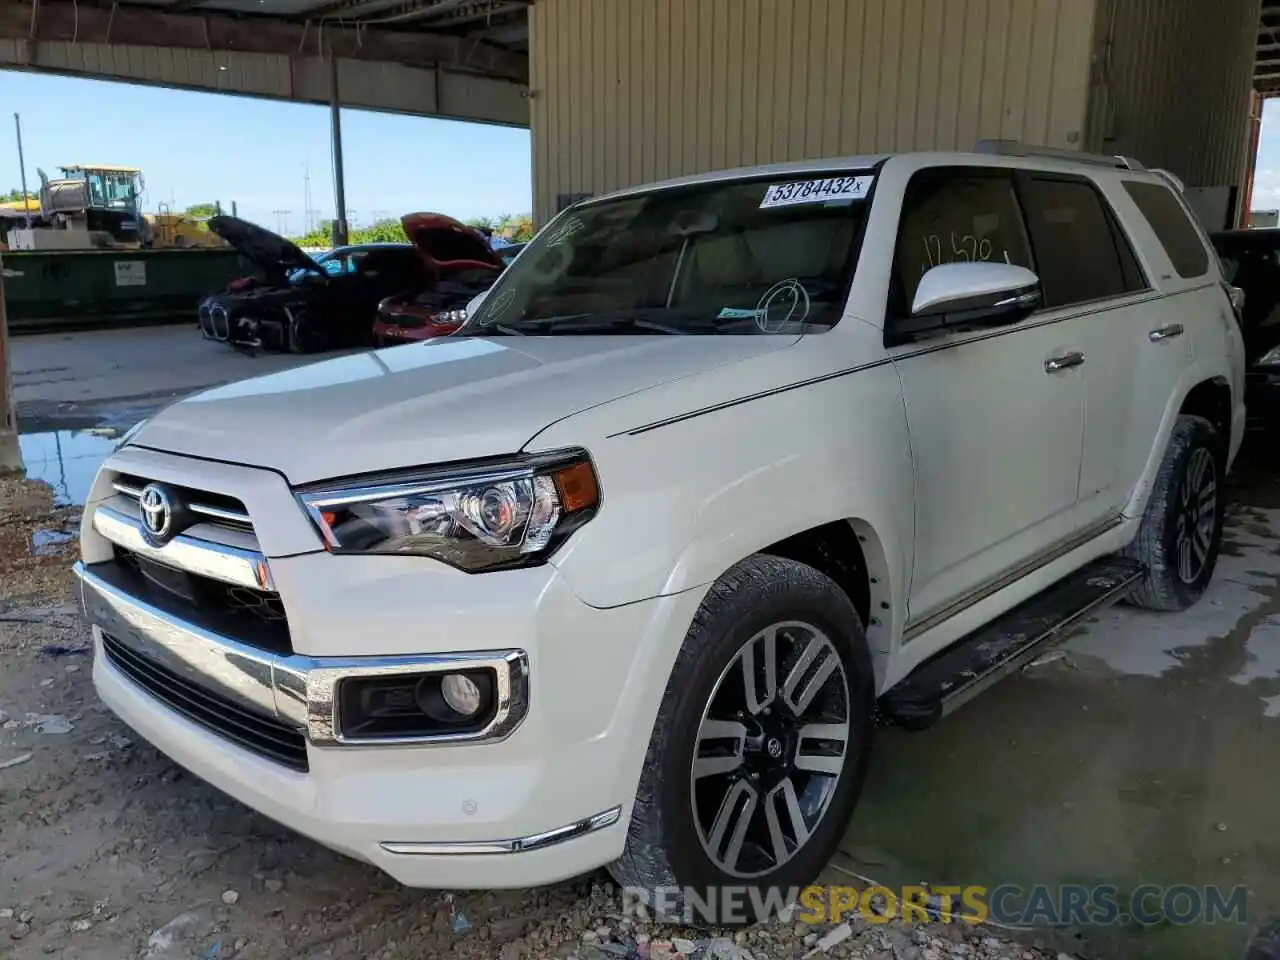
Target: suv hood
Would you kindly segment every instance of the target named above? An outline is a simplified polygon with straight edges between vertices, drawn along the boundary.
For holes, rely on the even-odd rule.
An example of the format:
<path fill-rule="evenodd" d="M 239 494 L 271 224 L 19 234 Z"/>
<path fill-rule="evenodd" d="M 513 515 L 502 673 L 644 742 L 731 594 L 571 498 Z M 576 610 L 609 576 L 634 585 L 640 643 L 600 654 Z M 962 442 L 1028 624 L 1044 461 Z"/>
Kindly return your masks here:
<path fill-rule="evenodd" d="M 737 363 L 793 345 L 799 337 L 761 336 L 596 336 L 449 338 L 342 357 L 215 388 L 177 402 L 146 422 L 130 442 L 157 450 L 274 469 L 293 484 L 515 453 L 548 425 L 586 409 L 718 366 Z M 645 422 L 646 407 L 638 401 L 619 430 Z"/>
<path fill-rule="evenodd" d="M 290 241 L 255 224 L 230 216 L 221 215 L 210 218 L 208 222 L 209 229 L 224 240 L 249 260 L 267 272 L 268 276 L 297 269 L 307 269 L 321 276 L 327 276 L 314 260 Z"/>

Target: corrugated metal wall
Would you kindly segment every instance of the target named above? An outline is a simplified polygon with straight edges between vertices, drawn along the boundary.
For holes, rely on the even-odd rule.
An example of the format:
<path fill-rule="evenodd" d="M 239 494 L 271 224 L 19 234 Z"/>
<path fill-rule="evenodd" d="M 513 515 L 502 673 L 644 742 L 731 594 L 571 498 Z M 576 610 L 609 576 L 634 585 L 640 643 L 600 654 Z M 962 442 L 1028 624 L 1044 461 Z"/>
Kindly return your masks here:
<path fill-rule="evenodd" d="M 1096 24 L 1097 53 L 1086 137 L 1090 150 L 1134 156 L 1148 166 L 1168 168 L 1191 186 L 1239 186 L 1243 180 L 1255 46 L 1260 17 L 1260 0 L 1100 0 Z"/>
<path fill-rule="evenodd" d="M 981 137 L 1006 137 L 1061 146 L 1077 145 L 1084 133 L 1095 0 L 537 0 L 530 15 L 535 204 L 540 223 L 555 210 L 559 194 L 596 193 L 654 179 L 736 165 L 896 149 L 967 148 Z"/>
<path fill-rule="evenodd" d="M 79 75 L 315 103 L 329 102 L 330 72 L 327 62 L 319 58 L 230 51 L 211 51 L 136 45 L 44 41 L 36 43 L 0 39 L 0 67 L 13 66 L 75 76 Z M 522 126 L 528 125 L 528 101 L 520 84 L 459 73 L 364 60 L 339 59 L 339 88 L 344 105 L 418 115 L 450 117 Z M 4 87 L 0 78 L 0 103 Z"/>

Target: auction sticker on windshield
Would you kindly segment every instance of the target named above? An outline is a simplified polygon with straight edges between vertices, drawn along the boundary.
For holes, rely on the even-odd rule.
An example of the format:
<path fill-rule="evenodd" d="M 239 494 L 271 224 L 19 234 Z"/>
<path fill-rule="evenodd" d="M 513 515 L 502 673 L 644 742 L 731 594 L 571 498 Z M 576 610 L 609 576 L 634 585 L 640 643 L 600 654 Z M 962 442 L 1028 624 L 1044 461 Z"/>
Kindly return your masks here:
<path fill-rule="evenodd" d="M 874 180 L 873 175 L 847 176 L 817 179 L 770 185 L 765 192 L 759 208 L 765 208 L 800 204 L 862 199 L 866 197 Z"/>

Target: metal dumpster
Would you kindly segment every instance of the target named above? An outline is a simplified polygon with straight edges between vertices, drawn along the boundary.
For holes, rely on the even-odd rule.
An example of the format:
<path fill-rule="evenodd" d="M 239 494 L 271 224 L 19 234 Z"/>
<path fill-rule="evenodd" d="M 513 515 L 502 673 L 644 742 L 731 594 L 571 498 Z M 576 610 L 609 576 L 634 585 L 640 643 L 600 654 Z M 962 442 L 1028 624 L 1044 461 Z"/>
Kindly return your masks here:
<path fill-rule="evenodd" d="M 235 249 L 193 249 L 30 251 L 4 252 L 3 260 L 6 271 L 5 293 L 9 330 L 15 333 L 170 322 L 196 322 L 197 305 L 206 295 L 221 290 L 236 277 L 259 274 Z"/>

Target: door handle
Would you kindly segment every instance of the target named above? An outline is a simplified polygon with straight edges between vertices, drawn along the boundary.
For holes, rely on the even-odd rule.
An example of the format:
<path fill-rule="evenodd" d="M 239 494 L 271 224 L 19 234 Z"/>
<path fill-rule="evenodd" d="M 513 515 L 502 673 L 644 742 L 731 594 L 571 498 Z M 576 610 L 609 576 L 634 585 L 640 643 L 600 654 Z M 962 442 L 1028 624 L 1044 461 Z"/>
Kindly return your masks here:
<path fill-rule="evenodd" d="M 1045 373 L 1053 373 L 1081 365 L 1085 362 L 1084 354 L 1078 351 L 1073 351 L 1047 359 L 1044 364 Z"/>
<path fill-rule="evenodd" d="M 1149 334 L 1149 340 L 1153 342 L 1157 342 L 1179 336 L 1184 333 L 1184 328 L 1182 324 L 1174 323 L 1154 329 Z"/>

